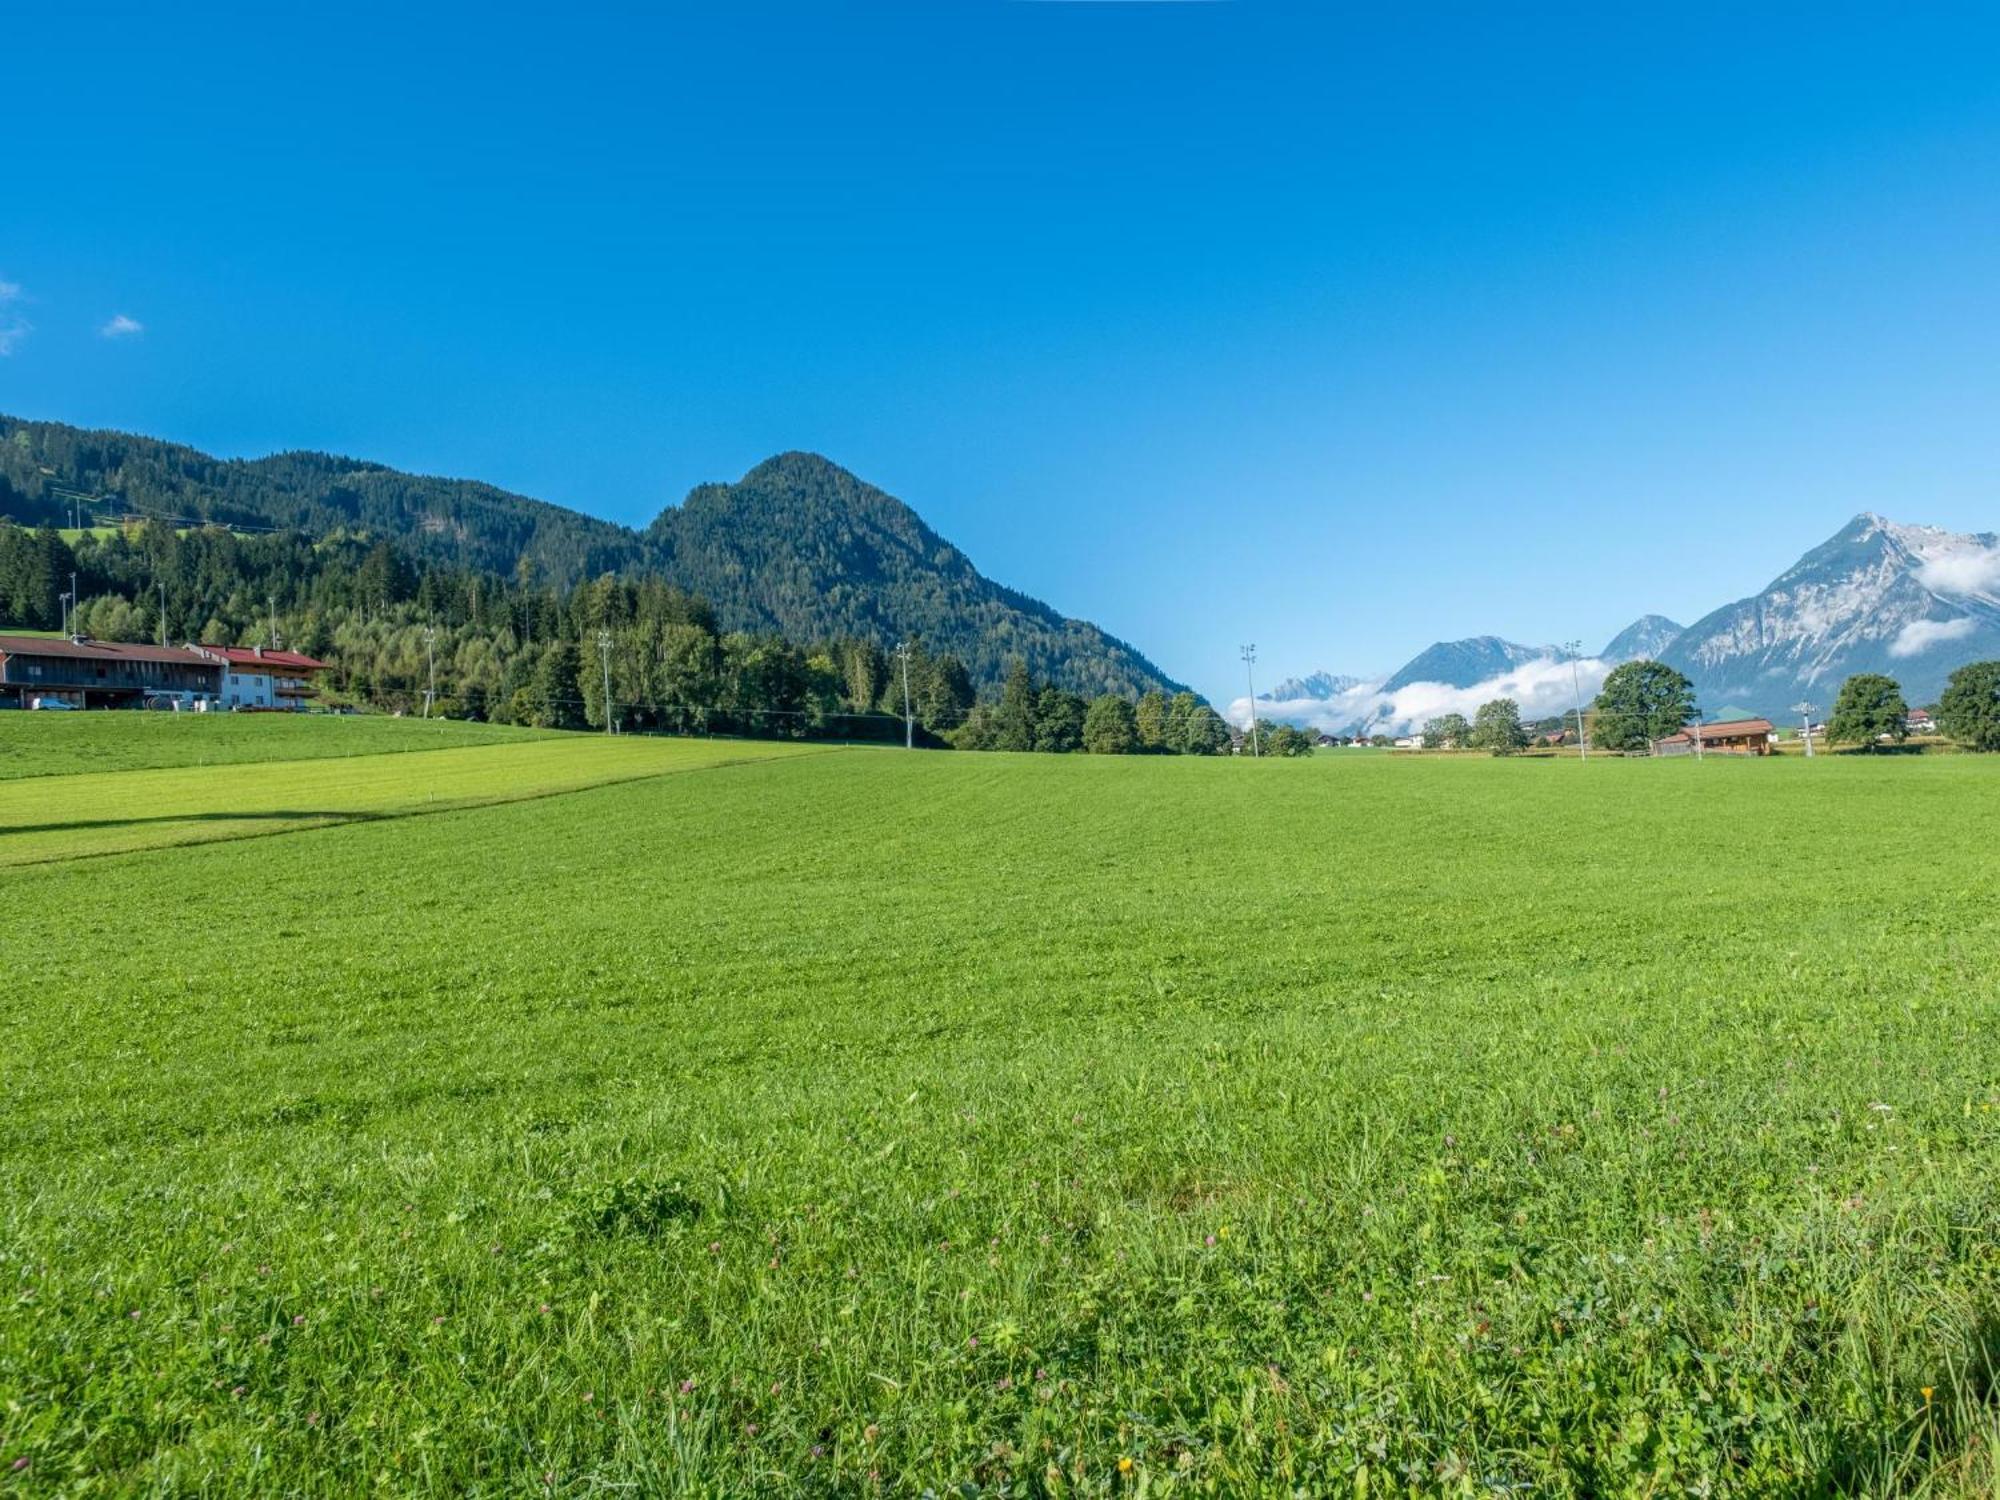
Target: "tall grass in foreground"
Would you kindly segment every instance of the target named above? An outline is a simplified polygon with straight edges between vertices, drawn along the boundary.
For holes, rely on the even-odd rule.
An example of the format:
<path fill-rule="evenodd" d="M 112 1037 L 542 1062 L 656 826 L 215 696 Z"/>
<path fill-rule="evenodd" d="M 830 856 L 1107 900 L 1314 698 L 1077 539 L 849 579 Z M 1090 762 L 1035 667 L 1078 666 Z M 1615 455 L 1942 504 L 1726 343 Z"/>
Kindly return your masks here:
<path fill-rule="evenodd" d="M 1973 1495 L 1991 1493 L 2000 1359 L 1999 766 L 1976 757 L 1803 763 L 1198 762 L 846 752 L 663 778 L 510 806 L 9 872 L 0 1026 L 10 1097 L 0 1128 L 0 1459 L 23 1492 L 1128 1494 Z"/>

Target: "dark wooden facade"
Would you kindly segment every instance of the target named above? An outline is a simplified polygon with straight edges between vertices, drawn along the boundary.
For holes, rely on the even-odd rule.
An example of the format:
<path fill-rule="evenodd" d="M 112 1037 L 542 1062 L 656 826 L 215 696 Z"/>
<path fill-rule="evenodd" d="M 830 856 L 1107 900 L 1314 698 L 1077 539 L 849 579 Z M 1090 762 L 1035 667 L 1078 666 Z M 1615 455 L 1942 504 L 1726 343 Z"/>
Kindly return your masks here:
<path fill-rule="evenodd" d="M 0 635 L 0 702 L 22 707 L 44 694 L 83 707 L 128 707 L 158 693 L 217 695 L 221 688 L 222 666 L 196 652 L 180 648 L 72 639 Z"/>

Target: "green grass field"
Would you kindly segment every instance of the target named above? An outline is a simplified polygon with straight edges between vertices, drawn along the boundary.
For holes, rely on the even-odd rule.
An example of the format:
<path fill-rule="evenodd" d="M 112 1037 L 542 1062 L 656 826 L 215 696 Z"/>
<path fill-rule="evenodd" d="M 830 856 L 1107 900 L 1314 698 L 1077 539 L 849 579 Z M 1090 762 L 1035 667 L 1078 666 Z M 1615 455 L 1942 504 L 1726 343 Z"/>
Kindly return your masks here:
<path fill-rule="evenodd" d="M 180 844 L 217 841 L 547 796 L 673 772 L 808 753 L 803 747 L 767 742 L 575 736 L 433 750 L 419 757 L 403 753 L 343 756 L 320 763 L 266 761 L 217 770 L 178 768 L 0 781 L 0 868 Z"/>
<path fill-rule="evenodd" d="M 84 712 L 0 712 L 0 781 L 30 776 L 367 755 L 523 741 L 548 737 L 553 732 L 456 721 L 373 716 L 88 711 Z"/>
<path fill-rule="evenodd" d="M 1367 756 L 1261 763 L 833 751 L 718 764 L 500 805 L 92 858 L 8 869 L 0 1034 L 9 1094 L 0 1139 L 0 1469 L 21 1493 L 1887 1495 L 1992 1493 L 2000 1313 L 2000 760 L 1533 763 Z M 86 821 L 158 771 L 33 782 L 46 821 Z M 395 755 L 414 789 L 449 757 L 605 752 L 595 740 Z M 232 772 L 179 772 L 143 795 L 214 809 Z M 300 762 L 285 801 L 308 806 L 336 762 Z"/>

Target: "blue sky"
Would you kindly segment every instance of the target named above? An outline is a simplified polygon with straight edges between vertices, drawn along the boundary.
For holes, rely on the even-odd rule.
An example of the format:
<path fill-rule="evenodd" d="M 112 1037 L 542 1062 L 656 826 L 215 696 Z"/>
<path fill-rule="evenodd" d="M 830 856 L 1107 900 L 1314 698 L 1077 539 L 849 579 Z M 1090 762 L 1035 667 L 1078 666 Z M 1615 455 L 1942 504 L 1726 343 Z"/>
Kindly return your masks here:
<path fill-rule="evenodd" d="M 1236 643 L 1257 640 L 1266 672 L 1391 669 L 1434 637 L 1603 638 L 1645 610 L 1687 619 L 1756 588 L 1861 508 L 1970 530 L 1999 527 L 2000 21 L 1991 7 L 1582 6 L 1035 3 L 1030 0 L 508 8 L 115 6 L 20 6 L 8 19 L 0 254 L 0 411 L 152 433 L 232 455 L 310 446 L 480 479 L 637 524 L 702 480 L 734 477 L 774 450 L 816 448 L 904 498 L 994 577 L 1111 628 L 1220 700 L 1237 690 Z"/>

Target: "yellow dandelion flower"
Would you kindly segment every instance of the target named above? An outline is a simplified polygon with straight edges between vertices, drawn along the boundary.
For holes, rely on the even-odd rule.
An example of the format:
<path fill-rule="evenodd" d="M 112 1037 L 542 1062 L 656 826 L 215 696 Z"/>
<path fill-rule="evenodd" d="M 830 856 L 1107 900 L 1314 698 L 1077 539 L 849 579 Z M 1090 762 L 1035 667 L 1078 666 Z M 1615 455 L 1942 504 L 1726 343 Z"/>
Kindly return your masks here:
<path fill-rule="evenodd" d="M 1121 1475 L 1128 1475 L 1132 1472 L 1134 1465 L 1132 1458 L 1122 1455 L 1118 1461 L 1118 1469 Z"/>
<path fill-rule="evenodd" d="M 1921 1393 L 1926 1404 L 1930 1403 L 1933 1396 L 1934 1388 L 1930 1386 L 1921 1387 Z"/>

